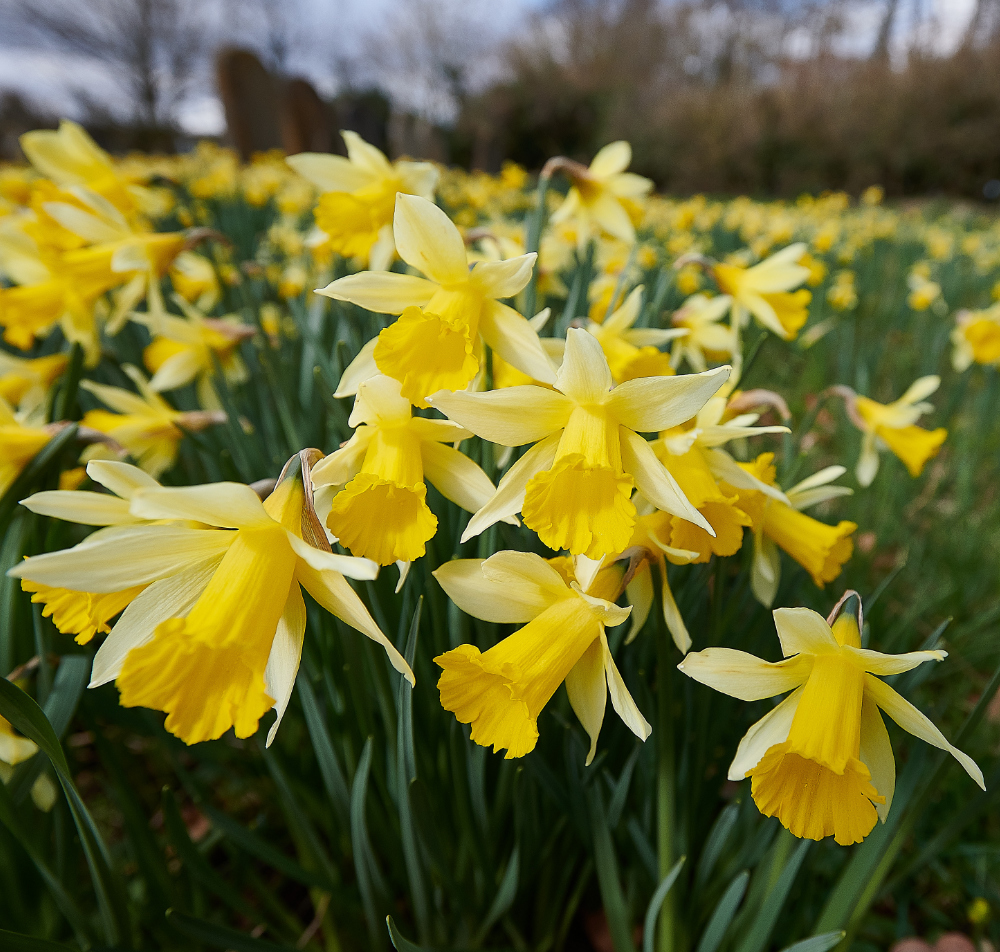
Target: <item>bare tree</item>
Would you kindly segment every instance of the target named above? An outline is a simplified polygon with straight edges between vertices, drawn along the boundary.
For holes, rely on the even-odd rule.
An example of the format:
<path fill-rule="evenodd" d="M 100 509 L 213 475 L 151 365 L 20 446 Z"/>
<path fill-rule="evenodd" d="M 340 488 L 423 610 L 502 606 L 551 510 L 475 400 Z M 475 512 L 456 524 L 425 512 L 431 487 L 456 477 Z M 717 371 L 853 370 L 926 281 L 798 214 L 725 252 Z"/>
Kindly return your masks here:
<path fill-rule="evenodd" d="M 206 46 L 212 25 L 205 0 L 44 0 L 10 0 L 8 22 L 25 41 L 55 52 L 100 60 L 113 73 L 131 121 L 148 129 L 173 128 L 176 123 L 176 108 L 191 81 L 204 65 Z"/>

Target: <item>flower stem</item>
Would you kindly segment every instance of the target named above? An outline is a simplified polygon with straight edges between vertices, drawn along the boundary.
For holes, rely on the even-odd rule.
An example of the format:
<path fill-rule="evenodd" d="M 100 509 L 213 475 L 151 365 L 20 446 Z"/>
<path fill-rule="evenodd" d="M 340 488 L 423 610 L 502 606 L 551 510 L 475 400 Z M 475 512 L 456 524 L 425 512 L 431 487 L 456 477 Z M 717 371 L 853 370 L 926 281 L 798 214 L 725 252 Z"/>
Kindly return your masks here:
<path fill-rule="evenodd" d="M 658 678 L 657 731 L 657 851 L 660 882 L 669 873 L 676 860 L 676 801 L 674 727 L 671 712 L 672 685 L 674 661 L 672 654 L 673 643 L 661 625 L 657 625 Z M 659 919 L 659 952 L 673 952 L 677 948 L 676 923 L 676 890 L 671 890 L 664 900 Z"/>

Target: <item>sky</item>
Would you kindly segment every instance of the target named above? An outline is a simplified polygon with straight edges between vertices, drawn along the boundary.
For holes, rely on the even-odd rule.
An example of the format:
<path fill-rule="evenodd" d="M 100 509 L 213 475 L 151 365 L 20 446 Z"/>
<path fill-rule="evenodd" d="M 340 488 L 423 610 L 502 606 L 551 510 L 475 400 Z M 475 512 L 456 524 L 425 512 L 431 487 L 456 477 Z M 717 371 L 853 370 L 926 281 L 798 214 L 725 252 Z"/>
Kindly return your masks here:
<path fill-rule="evenodd" d="M 393 39 L 399 32 L 416 29 L 413 0 L 282 0 L 283 8 L 297 11 L 289 42 L 295 52 L 291 71 L 310 79 L 324 96 L 334 94 L 346 60 L 362 85 L 374 77 L 363 51 L 367 45 L 382 39 L 383 60 L 377 78 L 390 97 L 403 108 L 439 121 L 447 121 L 452 106 L 440 82 L 427 75 L 426 63 L 384 53 L 404 46 Z M 73 90 L 85 89 L 89 100 L 106 105 L 112 114 L 121 110 L 122 100 L 111 71 L 99 60 L 64 56 L 18 44 L 0 40 L 0 92 L 16 91 L 42 111 L 81 119 L 82 108 Z M 434 0 L 429 6 L 455 38 L 464 37 L 473 85 L 493 79 L 500 67 L 488 51 L 525 25 L 531 12 L 544 6 L 544 0 Z M 183 130 L 193 136 L 219 134 L 224 128 L 223 110 L 213 88 L 211 71 L 207 62 L 203 81 L 186 95 L 177 112 Z M 976 0 L 923 0 L 931 13 L 931 31 L 921 39 L 937 53 L 948 54 L 959 44 Z M 846 55 L 864 55 L 873 42 L 882 4 L 876 0 L 857 0 L 839 51 Z M 897 51 L 905 48 L 914 36 L 914 24 L 905 12 L 898 22 L 894 41 Z M 808 42 L 792 36 L 788 51 L 792 55 L 809 55 Z M 204 0 L 222 10 L 221 0 Z"/>

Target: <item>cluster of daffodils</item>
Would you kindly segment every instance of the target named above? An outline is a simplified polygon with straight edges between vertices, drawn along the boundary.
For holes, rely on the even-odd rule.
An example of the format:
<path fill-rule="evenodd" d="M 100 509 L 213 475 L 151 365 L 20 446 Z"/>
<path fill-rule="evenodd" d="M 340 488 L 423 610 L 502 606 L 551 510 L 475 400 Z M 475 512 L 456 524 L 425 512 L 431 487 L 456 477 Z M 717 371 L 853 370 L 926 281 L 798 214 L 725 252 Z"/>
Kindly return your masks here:
<path fill-rule="evenodd" d="M 91 687 L 115 681 L 122 704 L 165 712 L 167 729 L 188 744 L 252 735 L 271 709 L 270 744 L 290 701 L 306 634 L 305 592 L 322 608 L 381 646 L 393 668 L 414 685 L 414 674 L 351 585 L 395 564 L 400 592 L 414 561 L 434 558 L 433 576 L 459 610 L 516 629 L 488 648 L 463 643 L 436 657 L 441 706 L 469 728 L 472 741 L 516 759 L 536 748 L 543 710 L 563 684 L 595 757 L 607 702 L 641 741 L 652 731 L 617 667 L 607 632 L 627 624 L 624 652 L 654 611 L 661 614 L 684 674 L 747 702 L 791 692 L 740 741 L 729 777 L 750 777 L 754 802 L 797 836 L 858 843 L 888 811 L 893 796 L 894 762 L 880 710 L 912 733 L 952 753 L 981 786 L 979 769 L 880 678 L 944 656 L 939 650 L 892 656 L 861 648 L 859 606 L 823 618 L 803 608 L 778 608 L 774 615 L 785 660 L 772 664 L 725 647 L 698 648 L 674 590 L 701 577 L 686 567 L 747 553 L 752 593 L 768 608 L 781 598 L 782 551 L 820 588 L 835 583 L 853 552 L 856 523 L 828 518 L 847 468 L 833 463 L 791 484 L 774 449 L 792 434 L 786 400 L 768 388 L 739 389 L 752 361 L 747 341 L 773 337 L 783 347 L 816 345 L 831 319 L 810 320 L 814 298 L 844 315 L 860 307 L 851 265 L 867 246 L 906 226 L 873 195 L 851 213 L 838 195 L 781 207 L 650 198 L 652 182 L 627 171 L 632 153 L 624 141 L 609 145 L 587 166 L 561 158 L 546 165 L 536 201 L 521 170 L 508 166 L 500 178 L 444 173 L 430 162 L 391 161 L 354 133 L 344 133 L 347 155 L 263 156 L 244 169 L 225 151 L 204 146 L 186 158 L 115 162 L 71 122 L 54 132 L 30 133 L 21 140 L 31 167 L 0 175 L 0 322 L 7 347 L 0 355 L 0 494 L 69 425 L 85 447 L 59 486 L 19 500 L 34 514 L 96 528 L 80 543 L 5 567 L 58 629 L 85 645 L 99 636 Z M 342 439 L 320 449 L 299 447 L 275 481 L 186 485 L 177 460 L 182 441 L 213 425 L 250 426 L 232 417 L 255 366 L 288 347 L 315 349 L 325 323 L 337 321 L 340 346 L 353 352 L 332 398 L 353 402 Z M 896 455 L 915 478 L 940 450 L 947 431 L 917 426 L 941 380 L 925 375 L 888 405 L 835 384 L 862 439 L 856 483 L 872 484 L 883 451 Z M 994 308 L 958 315 L 954 365 L 1000 364 L 1000 321 Z M 213 211 L 237 200 L 270 217 L 243 259 Z M 910 308 L 929 309 L 941 296 L 929 266 L 911 272 Z M 963 249 L 983 269 L 1000 265 L 1000 232 Z M 443 501 L 467 513 L 458 540 L 438 540 Z M 957 253 L 941 228 L 923 236 L 932 261 Z M 55 410 L 78 380 L 82 416 L 61 420 Z M 0 723 L 0 748 L 11 762 L 31 752 Z M 721 227 L 746 244 L 724 255 L 706 239 Z M 483 557 L 435 559 L 467 545 Z"/>

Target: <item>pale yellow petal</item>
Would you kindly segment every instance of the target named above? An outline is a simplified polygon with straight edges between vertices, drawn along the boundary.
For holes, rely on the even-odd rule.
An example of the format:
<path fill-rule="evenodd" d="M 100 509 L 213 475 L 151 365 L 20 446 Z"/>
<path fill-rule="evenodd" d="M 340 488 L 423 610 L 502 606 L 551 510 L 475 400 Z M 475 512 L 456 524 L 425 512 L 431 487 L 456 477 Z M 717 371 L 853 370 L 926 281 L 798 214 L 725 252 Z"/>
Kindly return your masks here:
<path fill-rule="evenodd" d="M 129 499 L 138 489 L 157 488 L 160 484 L 140 468 L 128 463 L 112 460 L 92 460 L 87 465 L 87 473 L 90 478 L 124 499 Z"/>
<path fill-rule="evenodd" d="M 424 307 L 438 290 L 438 285 L 421 277 L 394 273 L 369 271 L 344 276 L 315 292 L 335 299 L 349 302 L 377 313 L 399 314 L 409 306 Z"/>
<path fill-rule="evenodd" d="M 644 561 L 626 587 L 626 596 L 633 609 L 631 615 L 632 623 L 625 640 L 625 645 L 631 643 L 643 627 L 649 615 L 654 599 L 654 590 L 650 565 Z"/>
<path fill-rule="evenodd" d="M 479 332 L 483 340 L 503 359 L 532 378 L 550 384 L 556 380 L 556 371 L 536 332 L 527 320 L 511 308 L 497 301 L 488 301 L 483 306 L 480 317 Z"/>
<path fill-rule="evenodd" d="M 728 770 L 728 779 L 734 781 L 743 780 L 748 772 L 758 764 L 768 749 L 787 740 L 788 735 L 803 689 L 798 688 L 759 720 L 753 724 L 741 740 L 734 758 Z"/>
<path fill-rule="evenodd" d="M 461 538 L 463 543 L 474 537 L 490 526 L 500 521 L 506 521 L 521 510 L 525 497 L 527 483 L 538 473 L 549 468 L 554 461 L 559 441 L 558 433 L 538 443 L 525 453 L 510 469 L 501 480 L 494 495 L 487 504 L 474 514 Z"/>
<path fill-rule="evenodd" d="M 535 252 L 500 261 L 483 261 L 476 264 L 471 272 L 470 281 L 481 289 L 487 298 L 500 300 L 513 297 L 525 287 L 530 279 L 537 256 Z"/>
<path fill-rule="evenodd" d="M 630 144 L 622 139 L 603 146 L 594 157 L 589 168 L 594 177 L 603 178 L 623 172 L 628 168 L 632 158 L 632 150 Z"/>
<path fill-rule="evenodd" d="M 903 729 L 930 744 L 951 754 L 981 788 L 986 789 L 982 772 L 971 757 L 950 744 L 941 732 L 926 716 L 889 686 L 871 674 L 865 674 L 865 698 L 870 698 Z"/>
<path fill-rule="evenodd" d="M 418 196 L 397 193 L 393 230 L 397 252 L 404 261 L 439 284 L 447 286 L 466 282 L 469 276 L 465 244 L 460 232 L 444 211 L 432 202 Z"/>
<path fill-rule="evenodd" d="M 767 662 L 743 651 L 720 647 L 711 647 L 698 652 L 689 653 L 677 667 L 688 676 L 721 692 L 745 701 L 752 701 L 774 696 L 794 689 L 806 681 L 812 669 L 813 663 L 810 657 L 801 655 L 776 663 Z"/>
<path fill-rule="evenodd" d="M 412 686 L 415 682 L 413 673 L 403 657 L 388 638 L 383 634 L 360 599 L 342 575 L 333 571 L 318 571 L 300 559 L 296 568 L 296 577 L 314 599 L 326 610 L 382 646 L 391 664 Z"/>
<path fill-rule="evenodd" d="M 320 153 L 301 153 L 285 158 L 288 165 L 314 185 L 322 192 L 353 192 L 371 183 L 371 174 L 356 167 L 350 160 L 342 156 Z"/>
<path fill-rule="evenodd" d="M 588 767 L 595 756 L 597 744 L 605 713 L 607 696 L 606 678 L 602 645 L 600 640 L 595 639 L 567 675 L 565 683 L 571 706 L 588 735 L 591 742 L 585 763 Z"/>
<path fill-rule="evenodd" d="M 641 378 L 627 381 L 614 389 L 609 399 L 609 407 L 621 424 L 636 432 L 658 432 L 680 425 L 695 417 L 697 413 L 728 379 L 731 369 L 728 365 L 697 374 Z"/>
<path fill-rule="evenodd" d="M 445 413 L 448 417 L 482 438 L 506 446 L 518 446 L 539 441 L 564 428 L 575 406 L 573 402 L 563 394 L 532 385 L 524 385 L 481 393 L 439 391 L 427 400 L 431 405 Z"/>
<path fill-rule="evenodd" d="M 603 628 L 600 637 L 608 689 L 613 707 L 629 729 L 641 740 L 645 741 L 653 730 L 639 710 L 627 688 L 616 666 L 610 651 Z"/>
<path fill-rule="evenodd" d="M 378 343 L 378 335 L 366 343 L 344 371 L 334 394 L 337 399 L 355 395 L 361 383 L 379 373 L 374 356 L 375 347 Z"/>
<path fill-rule="evenodd" d="M 277 716 L 268 733 L 266 747 L 272 743 L 290 700 L 299 666 L 307 619 L 305 606 L 299 585 L 292 584 L 274 638 L 264 674 L 266 693 L 275 700 L 274 707 Z"/>
<path fill-rule="evenodd" d="M 799 653 L 815 654 L 838 650 L 838 645 L 830 627 L 822 616 L 812 609 L 801 608 L 780 608 L 773 611 L 773 617 L 783 654 L 786 658 Z"/>
<path fill-rule="evenodd" d="M 246 484 L 221 482 L 187 487 L 161 487 L 139 490 L 131 498 L 131 511 L 133 515 L 150 520 L 189 520 L 223 528 L 235 529 L 273 525 L 273 521 L 267 514 L 258 495 Z"/>
<path fill-rule="evenodd" d="M 139 520 L 129 512 L 129 501 L 109 494 L 84 491 L 60 491 L 56 490 L 37 493 L 21 501 L 21 505 L 37 514 L 80 524 L 100 526 L 133 524 Z"/>
<path fill-rule="evenodd" d="M 286 532 L 286 538 L 300 561 L 304 561 L 315 571 L 321 573 L 334 572 L 356 580 L 372 580 L 377 577 L 379 565 L 370 559 L 344 555 L 315 548 L 290 532 Z"/>
<path fill-rule="evenodd" d="M 870 697 L 864 697 L 861 714 L 860 759 L 869 768 L 872 783 L 880 795 L 885 798 L 883 803 L 875 802 L 875 808 L 882 822 L 886 821 L 893 798 L 895 785 L 895 764 L 889 736 L 877 706 Z"/>
<path fill-rule="evenodd" d="M 422 442 L 421 449 L 425 481 L 431 483 L 441 494 L 467 511 L 473 513 L 481 509 L 495 495 L 496 489 L 486 473 L 471 459 L 451 447 L 435 442 Z"/>
<path fill-rule="evenodd" d="M 607 398 L 613 387 L 613 380 L 606 356 L 597 339 L 586 331 L 578 328 L 568 328 L 563 360 L 556 377 L 555 386 L 579 405 L 601 404 Z"/>
<path fill-rule="evenodd" d="M 947 656 L 947 652 L 940 650 L 918 651 L 895 655 L 882 653 L 868 649 L 856 648 L 848 646 L 847 650 L 867 672 L 880 677 L 894 675 L 908 671 L 927 661 L 943 661 Z"/>

